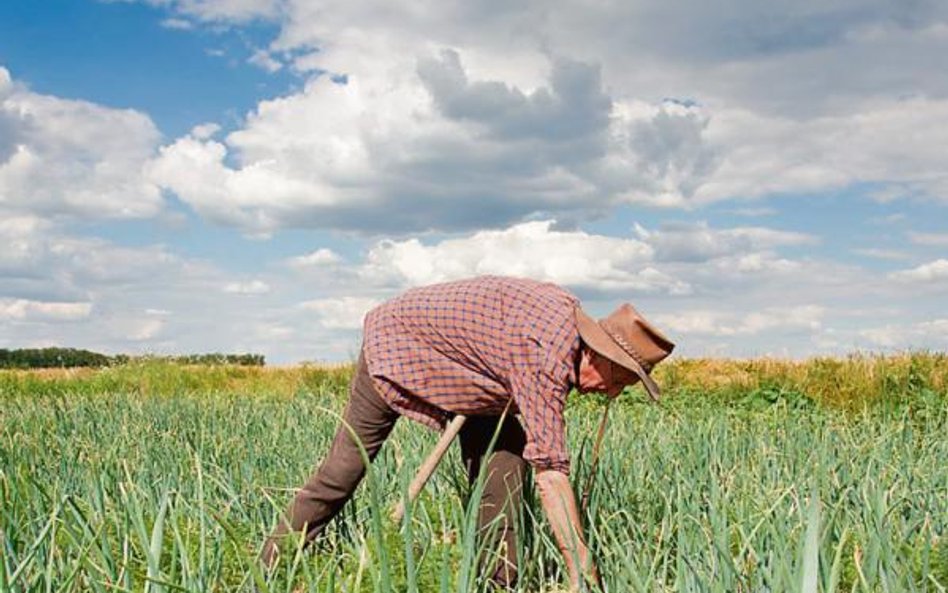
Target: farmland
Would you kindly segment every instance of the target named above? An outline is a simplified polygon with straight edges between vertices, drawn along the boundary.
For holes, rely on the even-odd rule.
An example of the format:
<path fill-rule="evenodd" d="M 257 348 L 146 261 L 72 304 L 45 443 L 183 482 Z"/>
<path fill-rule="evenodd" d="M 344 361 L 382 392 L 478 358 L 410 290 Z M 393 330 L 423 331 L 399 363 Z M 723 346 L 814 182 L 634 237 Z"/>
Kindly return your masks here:
<path fill-rule="evenodd" d="M 477 508 L 453 449 L 401 526 L 392 524 L 387 516 L 437 435 L 402 420 L 355 498 L 312 553 L 291 551 L 265 584 L 252 561 L 264 536 L 332 439 L 351 369 L 304 366 L 288 368 L 206 367 L 145 362 L 98 370 L 3 371 L 0 381 L 0 591 L 248 591 L 256 579 L 260 591 L 488 591 L 477 578 L 472 509 Z M 615 403 L 585 521 L 608 591 L 805 592 L 946 591 L 948 580 L 948 357 L 916 353 L 889 357 L 866 356 L 796 362 L 677 360 L 660 367 L 657 378 L 667 389 L 662 406 L 648 405 L 639 389 L 629 390 Z M 557 591 L 566 579 L 541 513 L 525 516 L 520 591 Z M 603 404 L 594 397 L 574 397 L 567 413 L 575 483 L 580 489 L 590 471 L 586 456 Z"/>

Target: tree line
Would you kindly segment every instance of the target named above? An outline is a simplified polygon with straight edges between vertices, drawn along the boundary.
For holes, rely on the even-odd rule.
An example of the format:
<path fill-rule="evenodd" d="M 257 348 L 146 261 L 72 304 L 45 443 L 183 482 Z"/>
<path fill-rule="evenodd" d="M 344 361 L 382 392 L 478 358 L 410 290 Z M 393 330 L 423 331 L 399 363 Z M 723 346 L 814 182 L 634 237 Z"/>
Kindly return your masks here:
<path fill-rule="evenodd" d="M 260 354 L 234 354 L 212 353 L 164 356 L 158 355 L 130 355 L 126 354 L 108 355 L 83 349 L 65 348 L 41 348 L 37 349 L 0 349 L 0 369 L 70 368 L 85 367 L 100 368 L 144 360 L 153 360 L 192 365 L 220 365 L 265 366 L 265 356 Z"/>

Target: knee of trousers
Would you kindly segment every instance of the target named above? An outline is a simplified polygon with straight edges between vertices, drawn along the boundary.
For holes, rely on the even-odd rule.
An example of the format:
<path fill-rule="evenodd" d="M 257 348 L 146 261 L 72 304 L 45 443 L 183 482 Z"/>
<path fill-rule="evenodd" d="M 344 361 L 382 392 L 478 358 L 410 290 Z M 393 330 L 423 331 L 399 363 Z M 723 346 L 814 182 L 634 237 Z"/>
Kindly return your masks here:
<path fill-rule="evenodd" d="M 332 507 L 337 502 L 347 500 L 356 489 L 351 486 L 351 481 L 359 482 L 355 480 L 336 479 L 332 476 L 321 475 L 308 482 L 296 493 L 295 502 L 299 504 L 305 504 L 322 503 Z"/>
<path fill-rule="evenodd" d="M 489 538 L 481 560 L 482 569 L 492 583 L 503 588 L 513 588 L 518 581 L 518 562 L 516 530 L 511 526 L 496 524 L 482 532 L 484 536 Z"/>
<path fill-rule="evenodd" d="M 517 585 L 519 574 L 515 559 L 512 561 L 508 559 L 500 559 L 497 562 L 493 572 L 490 576 L 489 579 L 493 584 L 503 589 L 512 589 Z"/>

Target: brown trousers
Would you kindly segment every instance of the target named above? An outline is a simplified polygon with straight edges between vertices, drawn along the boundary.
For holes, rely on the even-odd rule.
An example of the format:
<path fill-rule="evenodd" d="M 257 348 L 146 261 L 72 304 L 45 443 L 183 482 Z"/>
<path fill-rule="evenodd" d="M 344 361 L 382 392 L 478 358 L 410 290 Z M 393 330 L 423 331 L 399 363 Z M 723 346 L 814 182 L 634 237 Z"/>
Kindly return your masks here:
<path fill-rule="evenodd" d="M 517 577 L 516 527 L 521 506 L 522 488 L 527 466 L 522 456 L 526 438 L 517 418 L 508 415 L 500 431 L 492 455 L 487 463 L 484 488 L 479 510 L 478 527 L 483 534 L 490 535 L 487 549 L 500 549 L 500 557 L 486 561 L 490 579 L 500 586 L 509 587 L 515 584 Z M 307 544 L 317 538 L 331 519 L 336 516 L 352 495 L 365 473 L 362 457 L 351 433 L 342 424 L 337 431 L 327 457 L 298 492 L 286 512 L 286 520 L 282 520 L 265 544 L 260 560 L 270 567 L 275 560 L 279 540 L 295 532 L 304 531 Z M 390 408 L 375 389 L 364 360 L 360 357 L 350 389 L 350 395 L 343 418 L 360 440 L 370 460 L 374 459 L 400 416 Z M 471 485 L 477 480 L 485 454 L 497 427 L 499 417 L 470 416 L 459 434 L 462 457 Z"/>

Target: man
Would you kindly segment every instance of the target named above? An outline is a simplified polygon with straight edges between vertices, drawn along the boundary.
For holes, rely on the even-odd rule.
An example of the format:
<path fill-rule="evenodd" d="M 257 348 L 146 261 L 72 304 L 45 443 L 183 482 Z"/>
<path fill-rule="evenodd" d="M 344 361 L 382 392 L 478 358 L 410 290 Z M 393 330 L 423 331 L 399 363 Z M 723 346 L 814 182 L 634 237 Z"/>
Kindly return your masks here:
<path fill-rule="evenodd" d="M 564 558 L 573 590 L 583 578 L 599 581 L 596 566 L 583 540 L 575 497 L 568 479 L 569 464 L 563 415 L 566 397 L 573 386 L 582 392 L 602 392 L 614 398 L 626 386 L 641 380 L 654 400 L 660 391 L 649 375 L 654 365 L 670 354 L 674 345 L 626 303 L 598 323 L 580 309 L 577 297 L 556 285 L 524 279 L 488 276 L 413 289 L 366 314 L 362 349 L 344 416 L 372 460 L 401 415 L 441 431 L 455 413 L 469 416 L 460 433 L 461 453 L 471 481 L 476 480 L 500 418 L 508 410 L 487 467 L 478 525 L 495 536 L 503 555 L 489 570 L 491 579 L 500 586 L 513 586 L 517 576 L 515 526 L 527 464 L 531 465 L 542 505 Z M 274 562 L 279 539 L 292 531 L 305 531 L 306 541 L 312 541 L 349 499 L 365 472 L 360 452 L 345 425 L 340 427 L 325 461 L 299 491 L 283 520 L 266 543 L 261 558 L 269 566 Z"/>

